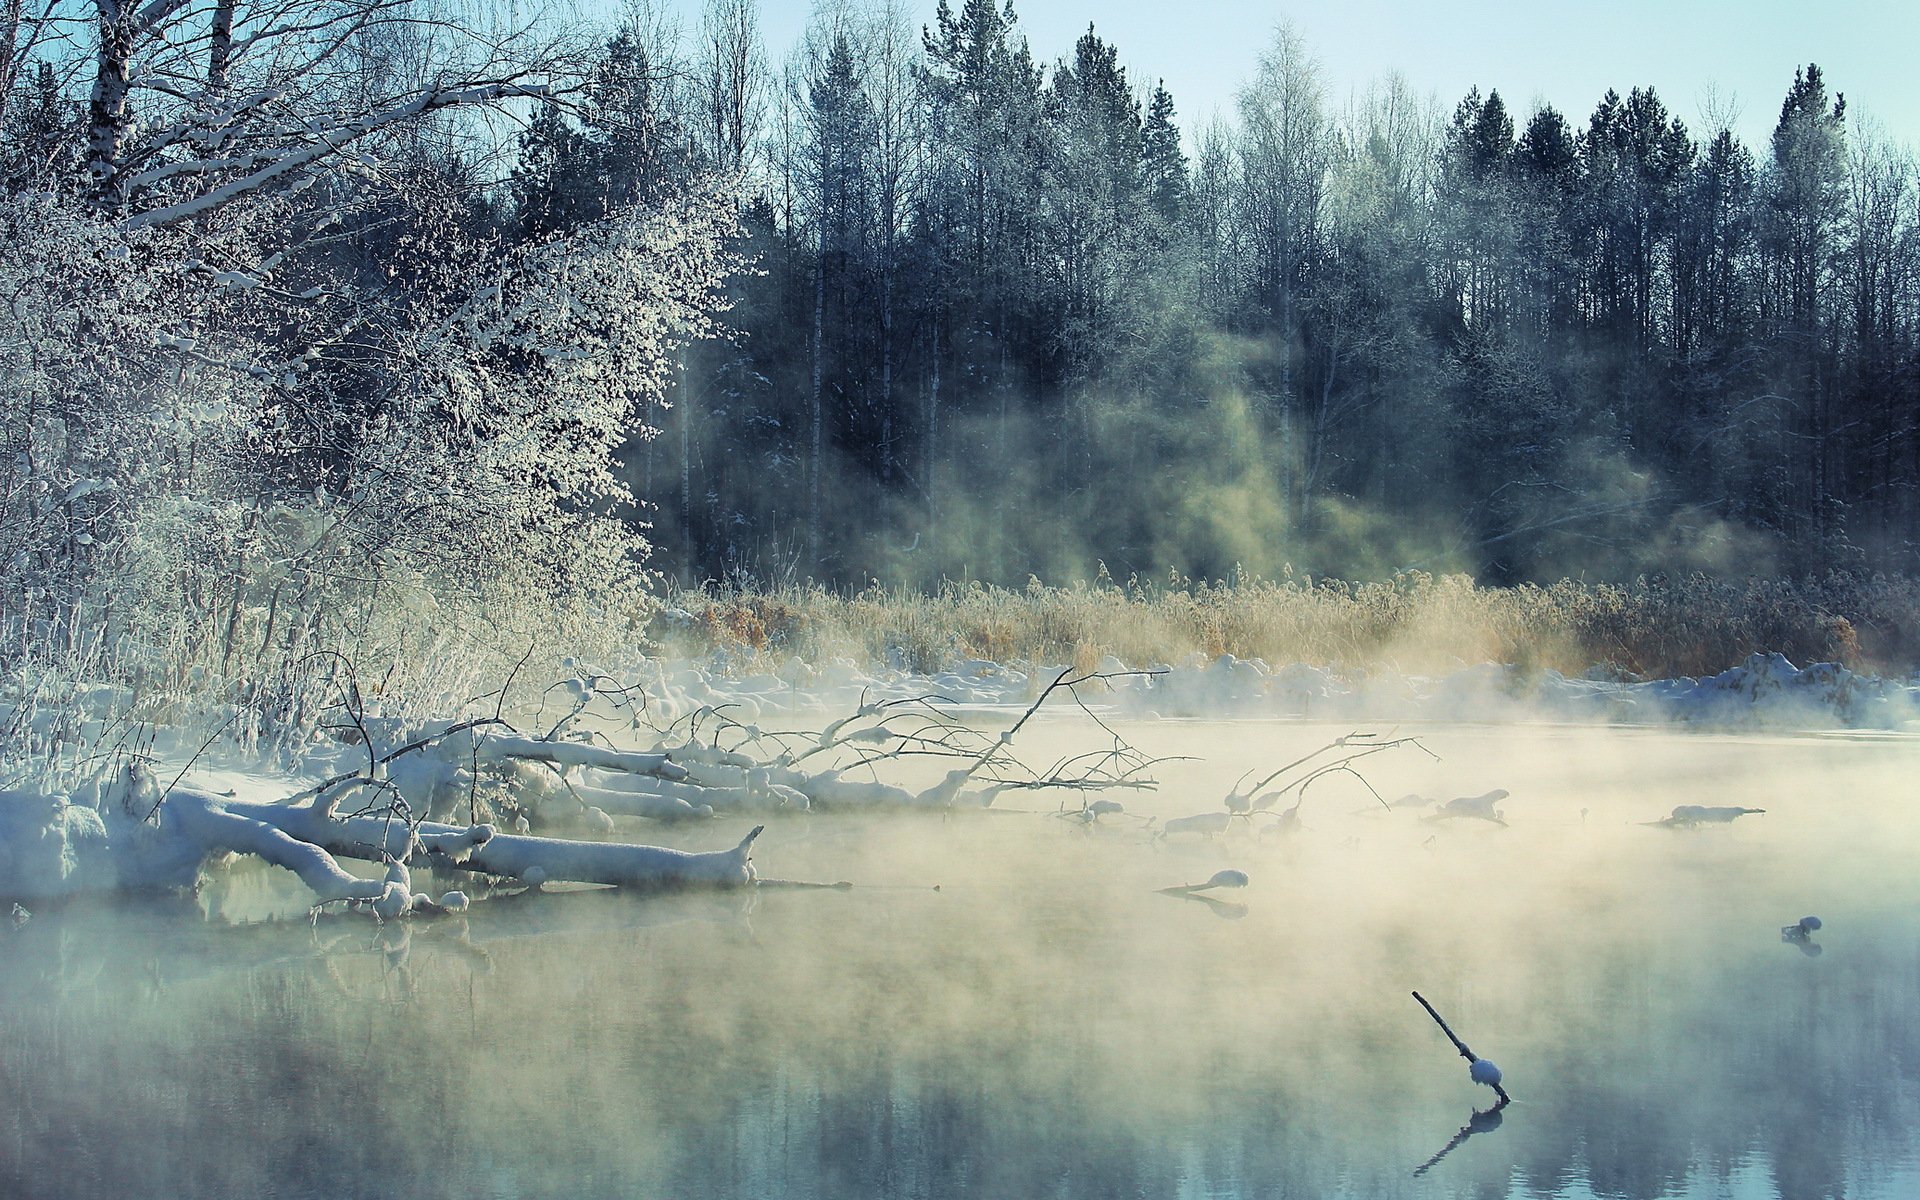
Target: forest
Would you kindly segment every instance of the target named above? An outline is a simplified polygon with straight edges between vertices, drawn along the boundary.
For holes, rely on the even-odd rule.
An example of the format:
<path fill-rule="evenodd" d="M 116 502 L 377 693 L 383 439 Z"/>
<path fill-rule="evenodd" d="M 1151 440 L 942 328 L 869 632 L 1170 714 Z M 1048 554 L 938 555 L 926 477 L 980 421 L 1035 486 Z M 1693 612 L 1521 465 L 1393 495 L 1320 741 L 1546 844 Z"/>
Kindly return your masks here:
<path fill-rule="evenodd" d="M 796 45 L 769 45 L 758 0 L 553 0 L 0 0 L 0 1171 L 0 1195 L 1479 1196 L 1911 1196 L 1920 1084 L 1912 797 L 1920 682 L 1920 159 L 1812 60 L 1785 74 L 1764 143 L 1670 106 L 1696 80 L 1620 80 L 1584 113 L 1514 107 L 1530 79 L 1428 97 L 1395 74 L 1343 96 L 1292 25 L 1247 31 L 1262 48 L 1228 112 L 1195 122 L 1138 45 L 1029 43 L 1010 0 L 818 0 Z"/>
<path fill-rule="evenodd" d="M 614 637 L 642 623 L 658 584 L 911 586 L 1464 573 L 1481 582 L 1908 574 L 1920 456 L 1920 198 L 1911 151 L 1853 116 L 1839 87 L 1810 62 L 1789 80 L 1767 145 L 1685 122 L 1648 86 L 1624 80 L 1586 115 L 1511 109 L 1493 80 L 1448 106 L 1391 75 L 1341 103 L 1290 26 L 1274 29 L 1231 114 L 1190 129 L 1165 85 L 1132 75 L 1094 25 L 1070 49 L 1030 47 L 1009 4 L 942 4 L 924 25 L 898 2 L 822 6 L 784 59 L 761 38 L 755 0 L 711 0 L 686 26 L 643 4 L 599 23 L 394 0 L 62 4 L 7 9 L 0 222 L 6 242 L 0 619 L 16 647 L 72 657 L 76 677 L 135 644 L 175 674 L 395 638 L 477 636 L 522 627 Z"/>
<path fill-rule="evenodd" d="M 1722 123 L 1693 129 L 1649 86 L 1625 79 L 1584 114 L 1510 109 L 1497 84 L 1437 105 L 1392 75 L 1343 104 L 1323 81 L 1310 47 L 1284 25 L 1274 32 L 1231 117 L 1188 131 L 1167 88 L 1129 73 L 1093 26 L 1071 47 L 1029 47 L 1010 8 L 975 0 L 915 28 L 898 8 L 825 9 L 780 69 L 742 50 L 721 87 L 716 46 L 745 46 L 752 17 L 736 4 L 711 10 L 690 62 L 657 25 L 626 28 L 608 46 L 586 112 L 550 105 L 522 137 L 507 207 L 525 234 L 592 218 L 611 196 L 653 195 L 687 170 L 716 166 L 741 180 L 742 254 L 754 267 L 729 285 L 731 335 L 692 346 L 675 375 L 663 436 L 625 455 L 638 493 L 653 503 L 662 566 L 684 579 L 908 583 L 1147 576 L 1313 573 L 1374 579 L 1404 568 L 1465 571 L 1488 583 L 1696 571 L 1736 575 L 1911 569 L 1920 252 L 1912 155 L 1877 129 L 1854 127 L 1844 97 L 1814 63 L 1785 80 L 1771 141 L 1749 148 Z"/>

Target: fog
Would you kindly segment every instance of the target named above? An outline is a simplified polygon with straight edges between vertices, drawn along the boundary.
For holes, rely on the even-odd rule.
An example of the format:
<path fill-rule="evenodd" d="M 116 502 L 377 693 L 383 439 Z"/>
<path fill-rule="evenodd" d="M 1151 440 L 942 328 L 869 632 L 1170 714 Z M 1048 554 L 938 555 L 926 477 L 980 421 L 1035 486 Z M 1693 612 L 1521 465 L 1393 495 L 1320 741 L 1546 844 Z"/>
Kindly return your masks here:
<path fill-rule="evenodd" d="M 10 1195 L 734 1195 L 1897 1196 L 1920 1180 L 1909 1134 L 1920 1107 L 1912 824 L 1905 813 L 1917 748 L 1910 738 L 1742 737 L 1541 726 L 1431 726 L 1416 731 L 1438 761 L 1409 747 L 1365 760 L 1365 779 L 1385 797 L 1471 795 L 1503 787 L 1505 826 L 1386 807 L 1353 778 L 1329 777 L 1311 788 L 1290 835 L 1272 817 L 1237 818 L 1223 837 L 1157 836 L 1146 822 L 1216 810 L 1244 770 L 1268 770 L 1348 731 L 1297 723 L 1164 721 L 1118 727 L 1146 753 L 1198 758 L 1160 764 L 1161 791 L 1120 795 L 1129 811 L 1090 823 L 1060 818 L 1044 793 L 1013 793 L 985 813 L 790 818 L 769 828 L 756 855 L 762 877 L 856 885 L 648 899 L 595 891 L 490 901 L 460 923 L 384 927 L 304 917 L 304 900 L 278 871 L 241 868 L 215 877 L 195 902 L 136 901 L 44 911 L 0 940 L 0 1190 Z M 1516 1103 L 1415 1177 L 1491 1099 L 1409 995 L 1416 988 L 1505 1076 Z M 1035 761 L 1103 741 L 1083 718 L 1041 717 L 1022 737 Z M 1687 830 L 1646 826 L 1680 803 L 1764 808 L 1728 826 Z M 1202 901 L 1159 892 L 1233 867 L 1251 884 Z M 1779 928 L 1814 913 L 1826 923 L 1810 943 L 1783 942 Z M 719 845 L 738 835 L 724 821 L 694 835 Z"/>

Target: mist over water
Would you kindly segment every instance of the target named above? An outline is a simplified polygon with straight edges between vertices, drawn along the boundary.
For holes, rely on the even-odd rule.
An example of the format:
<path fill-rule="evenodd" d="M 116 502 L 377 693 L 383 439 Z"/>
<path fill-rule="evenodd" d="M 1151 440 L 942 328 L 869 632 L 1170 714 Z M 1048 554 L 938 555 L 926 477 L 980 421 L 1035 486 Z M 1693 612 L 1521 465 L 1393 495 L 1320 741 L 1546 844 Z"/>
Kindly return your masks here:
<path fill-rule="evenodd" d="M 1118 727 L 1148 754 L 1199 756 L 1160 766 L 1161 791 L 1118 794 L 1130 812 L 1089 825 L 1056 818 L 1046 793 L 1009 793 L 988 813 L 790 818 L 770 826 L 756 855 L 762 876 L 861 886 L 648 898 L 585 892 L 489 901 L 460 922 L 388 926 L 297 919 L 305 900 L 268 869 L 219 876 L 198 899 L 49 909 L 0 941 L 0 1192 L 9 1195 L 887 1196 L 1900 1197 L 1920 1186 L 1912 1131 L 1920 1114 L 1920 981 L 1911 789 L 1920 744 L 1908 738 L 1742 737 L 1541 726 L 1438 726 L 1416 730 L 1440 762 L 1410 749 L 1367 759 L 1364 775 L 1383 796 L 1449 798 L 1503 788 L 1506 826 L 1386 809 L 1354 780 L 1331 777 L 1311 789 L 1289 836 L 1271 818 L 1237 819 L 1223 837 L 1153 836 L 1142 820 L 1214 812 L 1244 770 L 1269 770 L 1350 730 L 1297 723 L 1168 721 Z M 1505 1078 L 1516 1103 L 1415 1177 L 1492 1099 L 1408 993 L 1417 988 Z M 1065 716 L 1037 719 L 1022 736 L 1033 762 L 1102 743 L 1099 728 Z M 1649 828 L 1679 803 L 1765 808 L 1724 828 Z M 663 836 L 690 849 L 729 844 L 742 832 L 730 821 Z M 1251 886 L 1190 899 L 1158 892 L 1244 870 Z M 1825 922 L 1811 945 L 1782 942 L 1780 928 L 1813 913 Z"/>

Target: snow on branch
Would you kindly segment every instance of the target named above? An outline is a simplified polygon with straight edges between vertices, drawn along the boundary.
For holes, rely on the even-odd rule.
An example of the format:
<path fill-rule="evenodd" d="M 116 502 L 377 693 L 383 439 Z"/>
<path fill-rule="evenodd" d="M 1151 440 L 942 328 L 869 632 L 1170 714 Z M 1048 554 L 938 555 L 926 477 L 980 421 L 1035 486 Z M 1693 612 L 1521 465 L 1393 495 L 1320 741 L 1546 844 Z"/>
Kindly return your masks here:
<path fill-rule="evenodd" d="M 343 151 L 346 147 L 371 134 L 435 110 L 482 104 L 510 97 L 542 98 L 550 93 L 546 85 L 509 81 L 502 81 L 422 93 L 405 102 L 325 130 L 315 141 L 277 151 L 247 156 L 235 162 L 248 163 L 267 160 L 263 166 L 188 200 L 128 216 L 123 223 L 129 228 L 155 227 L 176 224 L 220 207 Z M 219 170 L 216 164 L 182 164 L 170 174 Z"/>

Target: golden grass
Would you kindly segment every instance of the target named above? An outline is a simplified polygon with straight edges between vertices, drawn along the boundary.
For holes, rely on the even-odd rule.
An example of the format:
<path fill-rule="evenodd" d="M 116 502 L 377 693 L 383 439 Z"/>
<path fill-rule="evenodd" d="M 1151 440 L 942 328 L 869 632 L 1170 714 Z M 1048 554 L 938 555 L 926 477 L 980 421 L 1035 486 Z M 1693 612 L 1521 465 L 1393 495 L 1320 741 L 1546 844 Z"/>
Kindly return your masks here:
<path fill-rule="evenodd" d="M 1024 590 L 951 582 L 930 593 L 874 587 L 851 595 L 811 585 L 761 592 L 709 588 L 665 597 L 695 619 L 653 626 L 669 652 L 700 654 L 719 647 L 771 658 L 846 659 L 933 671 L 967 658 L 1092 665 L 1111 654 L 1133 667 L 1225 653 L 1283 663 L 1427 673 L 1490 660 L 1578 674 L 1596 666 L 1646 678 L 1722 671 L 1757 651 L 1779 651 L 1798 663 L 1833 660 L 1860 671 L 1910 673 L 1920 652 L 1920 580 L 1846 574 L 1796 581 L 1645 577 L 1621 585 L 1569 581 L 1509 588 L 1481 587 L 1466 577 L 1409 573 L 1374 582 L 1297 578 L 1214 581 L 1132 579 L 1055 587 L 1032 579 Z"/>

